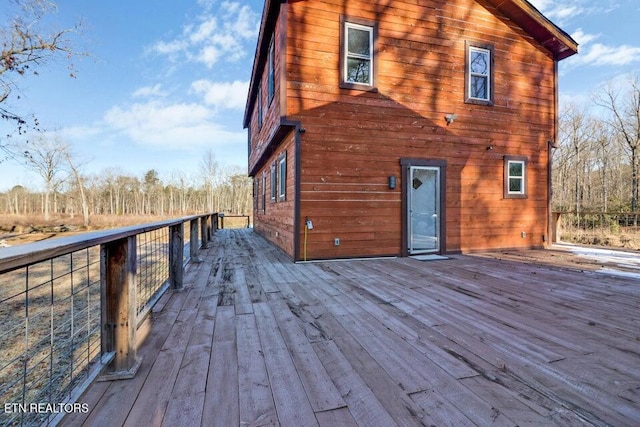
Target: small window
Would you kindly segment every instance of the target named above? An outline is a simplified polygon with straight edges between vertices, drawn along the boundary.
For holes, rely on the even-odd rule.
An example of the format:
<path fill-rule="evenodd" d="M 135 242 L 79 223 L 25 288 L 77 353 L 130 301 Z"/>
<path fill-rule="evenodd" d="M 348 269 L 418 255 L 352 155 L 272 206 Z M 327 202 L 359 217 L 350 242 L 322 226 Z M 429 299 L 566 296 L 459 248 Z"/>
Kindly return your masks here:
<path fill-rule="evenodd" d="M 349 89 L 374 90 L 376 66 L 375 49 L 375 42 L 377 33 L 375 22 L 354 18 L 342 17 L 341 28 L 340 87 Z"/>
<path fill-rule="evenodd" d="M 493 101 L 493 48 L 490 46 L 476 46 L 467 44 L 465 89 L 466 95 L 466 102 L 487 105 L 492 105 Z"/>
<path fill-rule="evenodd" d="M 286 171 L 287 167 L 286 160 L 286 152 L 285 152 L 279 156 L 278 161 L 278 196 L 280 201 L 286 200 Z"/>
<path fill-rule="evenodd" d="M 504 163 L 504 198 L 527 198 L 527 160 L 525 157 L 505 156 Z"/>
<path fill-rule="evenodd" d="M 262 97 L 262 91 L 261 86 L 258 86 L 257 97 L 258 118 L 258 127 L 259 131 L 262 128 L 263 122 Z"/>
<path fill-rule="evenodd" d="M 249 125 L 247 128 L 248 149 L 248 156 L 250 156 L 252 151 L 251 132 L 251 123 L 249 123 Z"/>
<path fill-rule="evenodd" d="M 254 211 L 258 212 L 257 211 L 259 208 L 258 204 L 259 186 L 259 178 L 255 177 L 253 179 L 253 193 Z"/>
<path fill-rule="evenodd" d="M 275 49 L 274 38 L 272 38 L 269 48 L 268 63 L 268 101 L 270 105 L 274 97 L 275 91 Z"/>
<path fill-rule="evenodd" d="M 271 180 L 270 184 L 271 186 L 271 192 L 270 190 L 271 201 L 274 202 L 276 201 L 277 188 L 276 179 L 276 167 L 275 163 L 272 163 L 271 166 L 270 170 Z"/>
<path fill-rule="evenodd" d="M 262 213 L 265 214 L 266 212 L 266 186 L 267 180 L 266 176 L 266 172 L 267 171 L 263 172 L 262 181 Z"/>

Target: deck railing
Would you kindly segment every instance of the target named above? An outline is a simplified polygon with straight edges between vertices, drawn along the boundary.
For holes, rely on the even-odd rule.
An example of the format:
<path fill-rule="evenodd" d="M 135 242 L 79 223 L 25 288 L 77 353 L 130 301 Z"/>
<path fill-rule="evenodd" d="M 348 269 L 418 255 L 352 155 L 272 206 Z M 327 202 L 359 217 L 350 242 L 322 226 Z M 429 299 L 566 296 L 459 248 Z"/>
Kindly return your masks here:
<path fill-rule="evenodd" d="M 220 229 L 229 228 L 250 228 L 251 224 L 251 220 L 249 215 L 233 215 L 219 214 L 218 224 Z"/>
<path fill-rule="evenodd" d="M 617 212 L 554 212 L 553 217 L 554 221 L 555 241 L 562 241 L 575 243 L 635 249 L 640 249 L 640 212 L 623 213 Z"/>
<path fill-rule="evenodd" d="M 199 262 L 199 249 L 208 245 L 218 224 L 218 214 L 205 214 L 184 218 L 106 231 L 94 232 L 19 246 L 0 249 L 0 403 L 0 426 L 29 426 L 55 423 L 67 412 L 89 410 L 75 402 L 82 390 L 100 375 L 105 379 L 126 378 L 134 375 L 140 362 L 137 356 L 137 330 L 155 303 L 168 288 L 182 290 L 184 269 L 188 262 Z"/>

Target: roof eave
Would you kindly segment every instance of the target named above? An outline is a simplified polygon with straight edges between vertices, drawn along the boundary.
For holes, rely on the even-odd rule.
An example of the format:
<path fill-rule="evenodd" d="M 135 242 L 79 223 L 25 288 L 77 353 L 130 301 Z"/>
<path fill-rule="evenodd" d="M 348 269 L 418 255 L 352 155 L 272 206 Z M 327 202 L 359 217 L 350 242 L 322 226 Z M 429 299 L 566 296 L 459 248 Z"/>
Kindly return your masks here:
<path fill-rule="evenodd" d="M 550 52 L 557 61 L 564 59 L 578 53 L 578 43 L 568 34 L 542 14 L 539 10 L 526 0 L 488 0 L 494 7 L 508 18 L 519 26 L 529 34 Z"/>
<path fill-rule="evenodd" d="M 243 127 L 247 128 L 249 123 L 257 89 L 256 83 L 256 76 L 260 76 L 266 62 L 266 56 L 268 48 L 265 44 L 269 42 L 269 38 L 265 40 L 265 34 L 270 34 L 275 26 L 279 9 L 281 3 L 286 3 L 286 0 L 266 0 L 262 16 L 258 39 L 254 56 L 252 71 L 243 120 Z"/>

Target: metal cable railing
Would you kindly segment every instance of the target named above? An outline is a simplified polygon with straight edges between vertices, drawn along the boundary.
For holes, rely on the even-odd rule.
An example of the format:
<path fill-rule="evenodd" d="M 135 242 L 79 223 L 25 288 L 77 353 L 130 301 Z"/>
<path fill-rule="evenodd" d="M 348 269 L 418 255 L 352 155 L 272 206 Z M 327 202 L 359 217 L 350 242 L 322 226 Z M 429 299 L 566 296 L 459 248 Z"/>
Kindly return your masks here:
<path fill-rule="evenodd" d="M 0 426 L 25 426 L 54 424 L 67 412 L 89 410 L 80 404 L 74 404 L 81 391 L 101 373 L 121 377 L 135 373 L 136 351 L 135 333 L 138 326 L 163 292 L 170 287 L 181 288 L 185 258 L 197 258 L 200 244 L 205 247 L 213 235 L 212 224 L 217 223 L 217 214 L 209 214 L 158 223 L 75 236 L 20 246 L 0 249 L 0 383 Z M 127 313 L 122 311 L 123 306 L 131 307 L 132 319 L 118 324 Z M 186 240 L 184 230 L 190 230 Z"/>
<path fill-rule="evenodd" d="M 138 277 L 137 288 L 138 314 L 142 313 L 147 308 L 147 303 L 153 301 L 162 290 L 168 279 L 169 251 L 169 228 L 164 228 L 140 234 L 137 239 L 137 267 Z"/>
<path fill-rule="evenodd" d="M 616 247 L 634 249 L 640 249 L 640 213 L 598 212 L 556 212 L 554 216 L 556 235 L 557 240 L 581 244 Z"/>

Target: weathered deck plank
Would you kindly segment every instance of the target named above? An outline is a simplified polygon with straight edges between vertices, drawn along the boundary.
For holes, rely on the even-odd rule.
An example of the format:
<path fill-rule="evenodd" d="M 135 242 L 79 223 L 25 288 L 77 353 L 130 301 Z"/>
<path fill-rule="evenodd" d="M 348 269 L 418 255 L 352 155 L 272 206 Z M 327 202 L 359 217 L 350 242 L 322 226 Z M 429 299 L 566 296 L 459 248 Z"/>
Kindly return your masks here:
<path fill-rule="evenodd" d="M 150 334 L 138 353 L 146 358 L 135 379 L 96 384 L 80 399 L 90 405 L 90 413 L 67 416 L 61 425 L 346 425 L 563 425 L 640 425 L 640 287 L 633 279 L 531 263 L 488 256 L 454 256 L 448 260 L 432 262 L 398 259 L 293 264 L 282 252 L 248 230 L 217 232 L 202 256 L 205 260 L 185 275 L 185 292 L 168 293 L 157 307 Z"/>
<path fill-rule="evenodd" d="M 206 422 L 202 422 L 203 426 L 225 427 L 239 425 L 240 421 L 238 397 L 239 393 L 238 378 L 238 359 L 234 307 L 218 307 L 216 318 L 211 357 L 207 379 L 207 386 L 202 417 Z"/>

